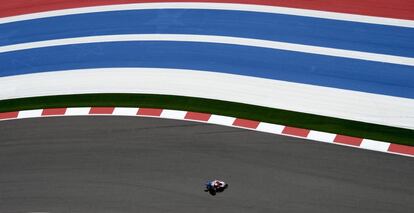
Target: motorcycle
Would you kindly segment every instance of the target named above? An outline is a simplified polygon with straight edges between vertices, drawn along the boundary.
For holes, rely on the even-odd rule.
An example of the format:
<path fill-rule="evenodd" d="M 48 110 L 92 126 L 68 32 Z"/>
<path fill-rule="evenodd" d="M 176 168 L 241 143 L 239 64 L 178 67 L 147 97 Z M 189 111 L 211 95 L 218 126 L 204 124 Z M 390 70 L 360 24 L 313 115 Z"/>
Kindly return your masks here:
<path fill-rule="evenodd" d="M 210 195 L 214 196 L 218 193 L 220 193 L 224 191 L 224 190 L 228 188 L 228 184 L 222 181 L 217 181 L 211 181 L 207 183 L 206 184 L 205 192 L 209 192 Z M 216 182 L 218 182 L 220 183 L 216 185 Z"/>

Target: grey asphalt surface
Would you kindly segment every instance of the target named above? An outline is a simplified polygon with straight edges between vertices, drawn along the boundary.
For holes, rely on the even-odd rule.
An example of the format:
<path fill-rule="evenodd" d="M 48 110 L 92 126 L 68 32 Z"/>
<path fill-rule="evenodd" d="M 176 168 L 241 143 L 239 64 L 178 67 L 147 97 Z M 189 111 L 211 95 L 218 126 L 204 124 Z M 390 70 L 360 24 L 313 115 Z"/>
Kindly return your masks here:
<path fill-rule="evenodd" d="M 17 120 L 0 122 L 0 213 L 27 212 L 100 212 L 268 212 L 376 212 L 414 212 L 414 159 L 410 158 L 320 143 L 310 143 L 304 140 L 226 127 L 191 122 L 150 118 L 116 117 L 58 117 Z M 204 184 L 208 179 L 222 179 L 230 184 L 228 190 L 214 197 L 202 191 Z"/>

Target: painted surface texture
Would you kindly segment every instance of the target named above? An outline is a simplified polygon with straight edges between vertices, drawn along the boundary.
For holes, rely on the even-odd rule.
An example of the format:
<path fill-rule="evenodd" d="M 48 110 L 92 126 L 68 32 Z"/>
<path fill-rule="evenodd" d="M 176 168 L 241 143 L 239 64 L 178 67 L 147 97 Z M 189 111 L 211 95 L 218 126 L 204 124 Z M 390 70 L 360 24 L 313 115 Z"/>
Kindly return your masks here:
<path fill-rule="evenodd" d="M 395 1 L 391 7 L 384 1 L 357 1 L 351 5 L 346 1 L 293 1 L 203 1 L 196 3 L 188 1 L 173 2 L 160 1 L 71 1 L 49 1 L 10 2 L 0 6 L 0 91 L 0 100 L 45 95 L 88 93 L 124 91 L 125 92 L 182 95 L 233 101 L 385 125 L 414 129 L 414 7 L 410 1 Z M 131 78 L 139 82 L 140 75 L 144 79 L 167 71 L 171 74 L 159 75 L 155 83 L 145 86 L 128 84 Z M 117 81 L 98 84 L 99 79 L 117 75 Z M 49 87 L 44 87 L 45 79 L 60 79 L 66 83 L 49 83 Z M 205 79 L 217 79 L 224 75 L 228 77 L 219 82 L 205 83 Z M 176 81 L 181 74 L 180 84 L 166 84 L 162 83 Z M 238 86 L 241 77 L 248 87 Z M 125 76 L 125 69 L 134 74 Z M 216 90 L 211 90 L 211 85 L 216 85 Z"/>

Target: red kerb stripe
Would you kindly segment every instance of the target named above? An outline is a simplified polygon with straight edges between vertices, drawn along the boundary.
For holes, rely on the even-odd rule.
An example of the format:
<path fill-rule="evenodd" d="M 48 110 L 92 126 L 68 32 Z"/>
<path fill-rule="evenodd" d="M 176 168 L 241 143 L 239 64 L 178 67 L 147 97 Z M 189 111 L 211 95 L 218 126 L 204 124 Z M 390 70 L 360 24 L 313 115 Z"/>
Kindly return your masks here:
<path fill-rule="evenodd" d="M 390 144 L 388 151 L 391 152 L 400 153 L 404 154 L 413 155 L 414 157 L 414 148 L 413 146 L 409 146 L 396 144 Z"/>
<path fill-rule="evenodd" d="M 5 119 L 17 118 L 19 112 L 17 111 L 13 112 L 6 112 L 0 113 L 0 120 Z"/>
<path fill-rule="evenodd" d="M 53 10 L 92 6 L 107 5 L 116 4 L 135 3 L 166 2 L 206 2 L 229 3 L 237 3 L 265 5 L 287 7 L 326 11 L 346 13 L 374 16 L 396 18 L 414 20 L 414 1 L 408 0 L 361 0 L 357 1 L 343 0 L 274 0 L 271 1 L 267 0 L 177 0 L 101 0 L 29 0 L 25 1 L 21 0 L 4 0 L 0 5 L 0 17 L 4 17 L 30 13 L 41 12 Z"/>
<path fill-rule="evenodd" d="M 67 108 L 50 108 L 46 109 L 43 109 L 42 114 L 42 116 L 60 115 L 64 115 L 66 111 Z"/>
<path fill-rule="evenodd" d="M 303 137 L 307 137 L 310 131 L 311 130 L 299 128 L 293 127 L 289 127 L 287 126 L 283 129 L 282 134 L 284 134 L 296 136 Z"/>
<path fill-rule="evenodd" d="M 236 118 L 233 124 L 235 126 L 243 127 L 247 128 L 256 129 L 260 122 L 258 121 L 256 121 L 244 119 L 237 118 L 237 120 Z"/>
<path fill-rule="evenodd" d="M 210 119 L 211 115 L 211 114 L 204 113 L 192 112 L 187 112 L 186 117 L 185 115 L 185 119 L 192 120 L 204 121 L 208 121 Z"/>
<path fill-rule="evenodd" d="M 112 114 L 114 110 L 114 107 L 91 107 L 90 112 L 89 110 L 89 114 Z"/>
<path fill-rule="evenodd" d="M 334 141 L 335 143 L 348 144 L 346 145 L 360 146 L 363 140 L 362 138 L 352 137 L 351 136 L 339 135 L 339 134 L 335 137 Z"/>
<path fill-rule="evenodd" d="M 137 115 L 148 116 L 160 116 L 163 110 L 164 109 L 148 108 L 139 108 Z"/>

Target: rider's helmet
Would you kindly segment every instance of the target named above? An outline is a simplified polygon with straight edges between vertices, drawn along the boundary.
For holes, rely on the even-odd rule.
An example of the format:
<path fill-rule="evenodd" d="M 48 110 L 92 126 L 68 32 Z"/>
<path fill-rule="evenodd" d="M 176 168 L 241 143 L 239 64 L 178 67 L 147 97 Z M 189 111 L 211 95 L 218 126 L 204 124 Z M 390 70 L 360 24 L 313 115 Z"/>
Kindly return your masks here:
<path fill-rule="evenodd" d="M 223 184 L 220 182 L 221 181 L 215 180 L 213 185 L 215 186 L 213 187 L 219 187 Z"/>

